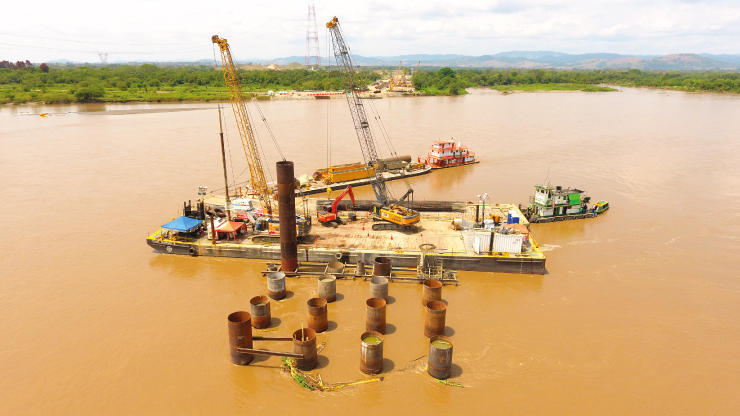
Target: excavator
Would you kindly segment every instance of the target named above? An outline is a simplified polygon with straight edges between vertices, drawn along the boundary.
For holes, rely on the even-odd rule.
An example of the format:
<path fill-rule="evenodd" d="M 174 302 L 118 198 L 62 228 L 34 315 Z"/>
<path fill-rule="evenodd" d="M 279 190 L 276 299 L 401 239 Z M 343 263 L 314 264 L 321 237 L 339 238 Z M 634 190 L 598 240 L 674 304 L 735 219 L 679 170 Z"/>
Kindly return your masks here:
<path fill-rule="evenodd" d="M 224 77 L 241 139 L 250 174 L 250 184 L 260 203 L 263 213 L 263 217 L 251 219 L 255 224 L 255 228 L 273 234 L 279 232 L 279 222 L 272 203 L 273 193 L 266 180 L 255 134 L 253 130 L 251 120 L 247 111 L 247 104 L 243 96 L 239 79 L 227 40 L 214 35 L 211 39 L 213 43 L 218 45 L 221 53 Z M 309 235 L 311 228 L 311 215 L 297 215 L 296 221 L 297 235 L 299 239 Z M 276 242 L 280 239 L 270 236 L 264 236 L 259 241 Z"/>
<path fill-rule="evenodd" d="M 372 226 L 373 230 L 412 230 L 420 220 L 420 214 L 412 208 L 408 208 L 399 205 L 414 192 L 410 188 L 403 197 L 396 202 L 392 202 L 389 198 L 382 167 L 378 162 L 378 153 L 376 143 L 372 134 L 363 103 L 358 94 L 359 90 L 357 76 L 349 49 L 344 39 L 337 17 L 335 17 L 325 25 L 331 33 L 333 49 L 337 64 L 341 72 L 345 93 L 365 163 L 369 167 L 375 167 L 375 178 L 371 184 L 377 201 L 374 205 L 372 210 L 373 218 L 378 221 Z"/>
<path fill-rule="evenodd" d="M 349 194 L 353 206 L 356 206 L 355 201 L 354 195 L 352 191 L 352 187 L 348 186 L 333 202 L 330 207 L 326 205 L 322 207 L 322 211 L 318 213 L 318 219 L 321 224 L 327 225 L 331 225 L 336 228 L 339 224 L 344 224 L 344 222 L 337 214 L 337 210 L 339 202 L 348 194 Z"/>

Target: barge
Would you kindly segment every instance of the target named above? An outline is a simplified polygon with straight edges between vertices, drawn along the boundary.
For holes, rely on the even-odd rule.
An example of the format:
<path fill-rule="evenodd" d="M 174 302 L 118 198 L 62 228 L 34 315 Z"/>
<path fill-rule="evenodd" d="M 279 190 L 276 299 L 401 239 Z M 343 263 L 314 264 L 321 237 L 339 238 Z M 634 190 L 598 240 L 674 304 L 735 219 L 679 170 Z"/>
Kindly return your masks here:
<path fill-rule="evenodd" d="M 307 195 L 326 193 L 328 189 L 342 189 L 348 186 L 356 187 L 372 184 L 376 179 L 374 170 L 381 168 L 386 182 L 418 176 L 430 173 L 433 168 L 422 163 L 411 163 L 411 156 L 402 156 L 397 158 L 383 159 L 378 160 L 379 165 L 369 167 L 360 162 L 338 165 L 333 165 L 328 168 L 317 169 L 311 176 L 303 175 L 298 178 L 300 193 Z"/>
<path fill-rule="evenodd" d="M 373 219 L 367 212 L 355 212 L 354 221 L 347 217 L 345 223 L 336 228 L 324 227 L 313 227 L 310 235 L 298 241 L 298 262 L 325 262 L 340 261 L 346 263 L 361 261 L 371 264 L 375 258 L 381 256 L 390 258 L 394 267 L 416 268 L 424 250 L 430 244 L 434 247 L 433 252 L 448 270 L 534 274 L 545 274 L 545 255 L 529 232 L 521 235 L 519 248 L 505 251 L 493 251 L 491 243 L 495 231 L 478 228 L 477 218 L 481 208 L 492 216 L 504 218 L 509 211 L 518 209 L 514 204 L 499 204 L 482 207 L 478 204 L 468 204 L 464 212 L 447 212 L 441 211 L 423 212 L 416 232 L 392 231 L 372 231 Z M 185 255 L 241 258 L 268 261 L 279 261 L 281 257 L 280 245 L 262 242 L 247 230 L 242 234 L 236 234 L 233 239 L 213 240 L 208 221 L 196 226 L 196 232 L 175 235 L 161 227 L 148 233 L 146 240 L 148 245 L 158 252 Z M 521 225 L 527 227 L 527 223 L 522 214 Z"/>

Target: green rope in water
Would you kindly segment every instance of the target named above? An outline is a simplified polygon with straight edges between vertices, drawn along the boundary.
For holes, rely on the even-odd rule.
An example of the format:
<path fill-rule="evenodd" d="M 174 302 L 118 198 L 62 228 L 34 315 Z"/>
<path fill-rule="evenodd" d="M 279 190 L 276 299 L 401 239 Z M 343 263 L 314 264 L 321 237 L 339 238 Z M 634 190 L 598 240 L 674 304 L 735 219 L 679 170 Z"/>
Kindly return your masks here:
<path fill-rule="evenodd" d="M 446 380 L 437 380 L 439 383 L 450 386 L 464 388 L 464 386 L 460 383 L 458 383 Z"/>

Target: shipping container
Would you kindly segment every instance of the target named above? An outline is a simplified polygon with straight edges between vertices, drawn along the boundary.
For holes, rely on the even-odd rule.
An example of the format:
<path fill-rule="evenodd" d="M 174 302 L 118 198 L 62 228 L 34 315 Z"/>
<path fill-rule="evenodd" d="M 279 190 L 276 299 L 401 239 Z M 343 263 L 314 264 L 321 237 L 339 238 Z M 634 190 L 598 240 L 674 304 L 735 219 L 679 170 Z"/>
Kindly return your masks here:
<path fill-rule="evenodd" d="M 493 242 L 493 252 L 505 252 L 519 254 L 521 253 L 522 245 L 525 236 L 520 234 L 514 235 L 495 234 Z"/>
<path fill-rule="evenodd" d="M 492 233 L 487 231 L 478 231 L 475 233 L 474 244 L 474 250 L 475 254 L 484 254 L 492 251 L 491 242 Z"/>

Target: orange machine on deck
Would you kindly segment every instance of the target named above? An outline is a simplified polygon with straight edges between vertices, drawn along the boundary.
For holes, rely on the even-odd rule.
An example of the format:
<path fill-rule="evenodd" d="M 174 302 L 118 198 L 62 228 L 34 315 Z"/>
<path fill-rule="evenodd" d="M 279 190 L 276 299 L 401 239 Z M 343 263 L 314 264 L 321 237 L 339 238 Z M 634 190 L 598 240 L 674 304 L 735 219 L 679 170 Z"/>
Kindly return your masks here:
<path fill-rule="evenodd" d="M 354 197 L 351 186 L 348 186 L 334 201 L 331 206 L 330 211 L 325 207 L 323 207 L 322 211 L 318 213 L 318 218 L 320 223 L 324 224 L 328 224 L 334 222 L 338 224 L 344 222 L 337 216 L 337 208 L 340 201 L 349 193 L 353 206 L 356 206 Z"/>

